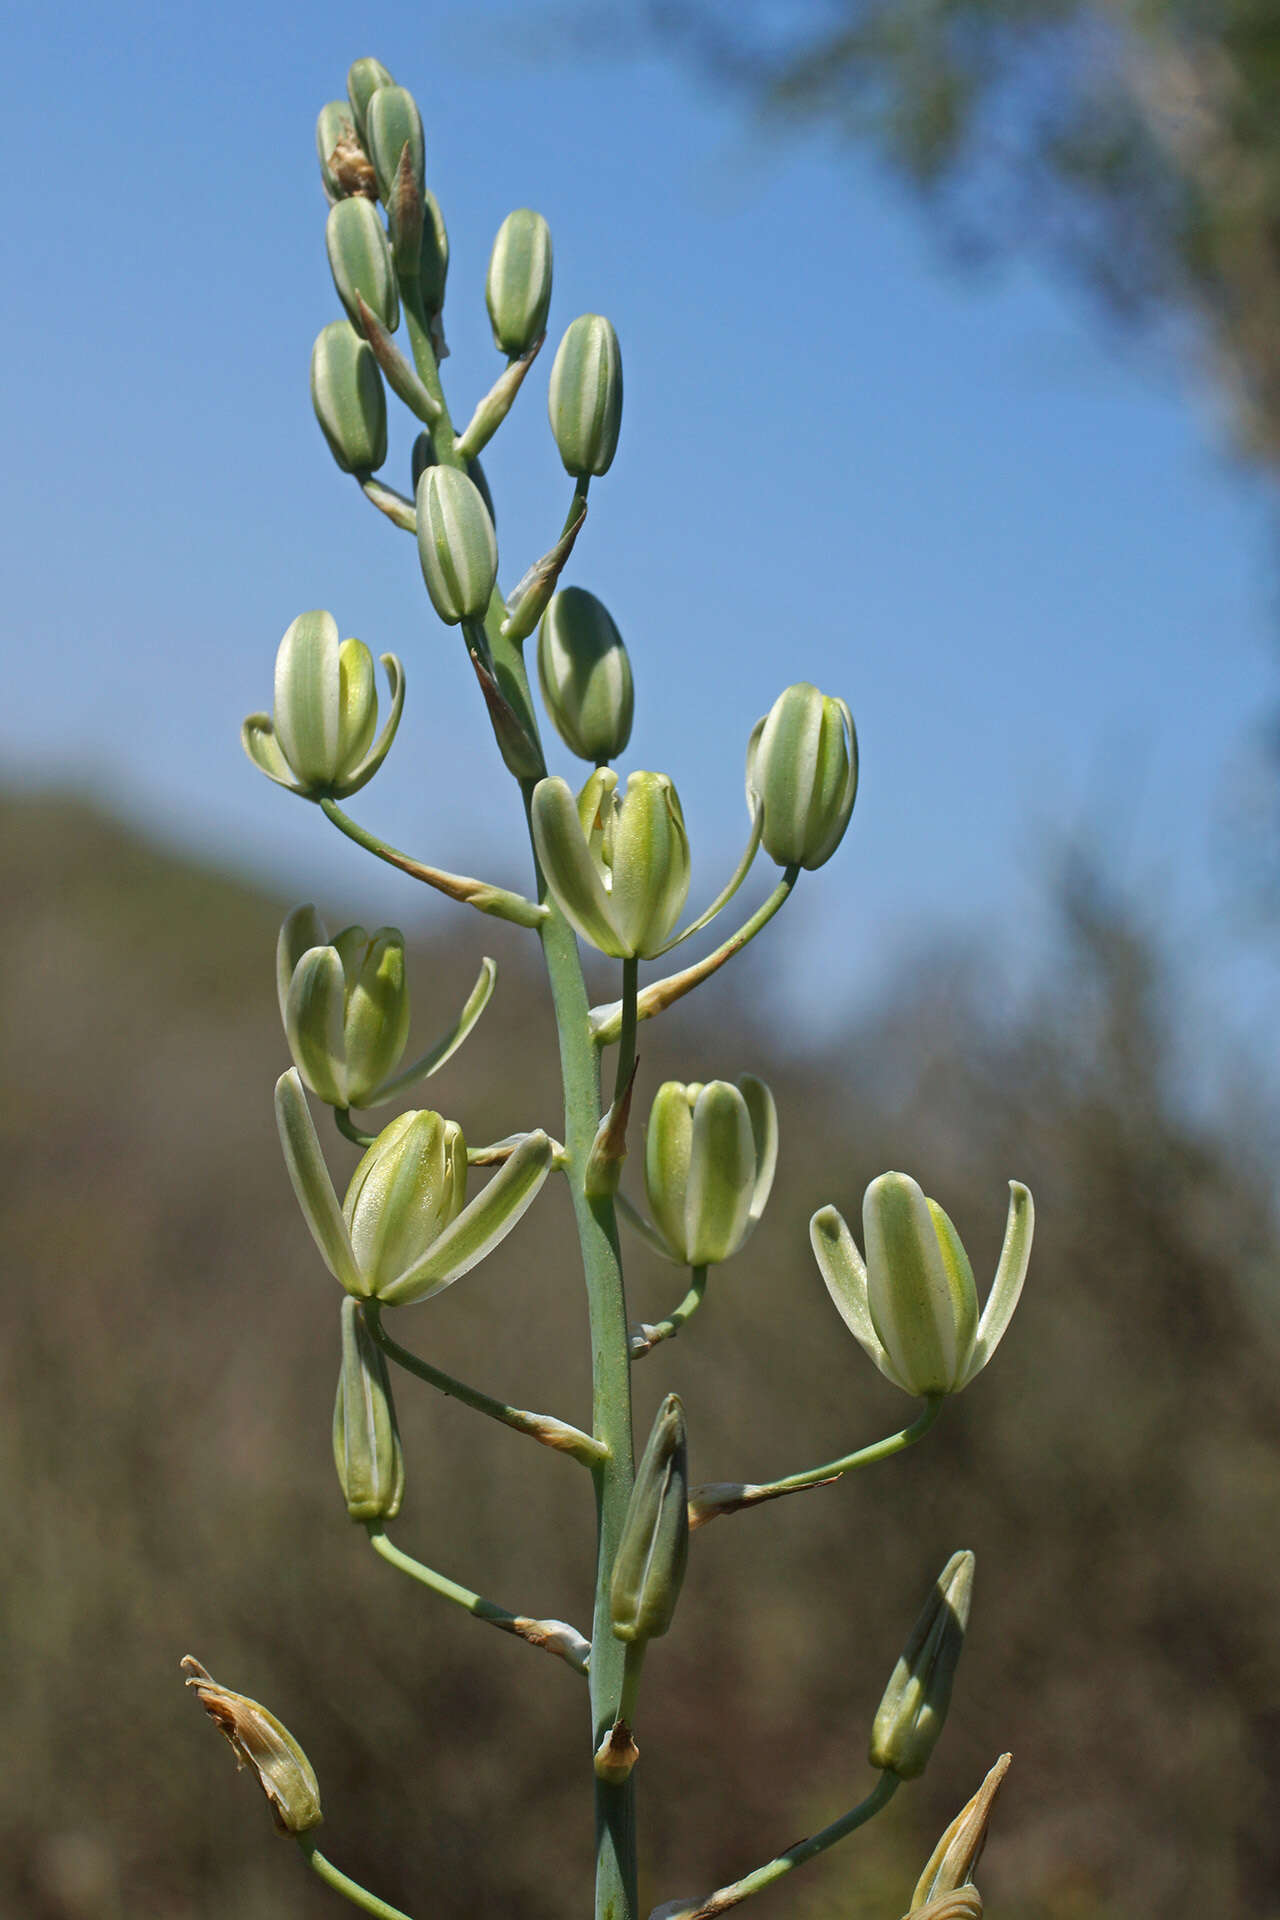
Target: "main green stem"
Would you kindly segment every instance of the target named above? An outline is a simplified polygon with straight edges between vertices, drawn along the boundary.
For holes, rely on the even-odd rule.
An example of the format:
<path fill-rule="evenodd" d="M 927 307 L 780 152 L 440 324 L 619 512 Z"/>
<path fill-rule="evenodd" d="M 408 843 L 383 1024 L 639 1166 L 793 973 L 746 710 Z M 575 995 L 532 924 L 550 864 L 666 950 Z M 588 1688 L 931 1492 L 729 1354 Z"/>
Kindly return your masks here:
<path fill-rule="evenodd" d="M 621 1714 L 625 1648 L 612 1634 L 609 1597 L 612 1568 L 634 1479 L 629 1341 L 620 1252 L 612 1198 L 587 1196 L 584 1176 L 601 1113 L 599 1053 L 590 1028 L 589 1003 L 575 934 L 552 901 L 539 929 L 557 1028 L 565 1109 L 565 1167 L 580 1244 L 588 1301 L 593 1378 L 593 1433 L 608 1449 L 607 1457 L 592 1468 L 597 1510 L 597 1558 L 589 1681 L 593 1752 Z M 595 1777 L 596 1878 L 595 1920 L 639 1920 L 633 1783 L 610 1784 Z M 402 290 L 417 372 L 443 410 L 430 432 L 439 463 L 463 469 L 415 285 Z M 520 646 L 500 634 L 506 608 L 496 587 L 484 623 L 498 683 L 536 741 L 539 733 Z M 527 817 L 534 781 L 521 781 Z M 632 1069 L 619 1058 L 620 1086 Z M 546 900 L 546 888 L 538 869 L 539 898 Z"/>

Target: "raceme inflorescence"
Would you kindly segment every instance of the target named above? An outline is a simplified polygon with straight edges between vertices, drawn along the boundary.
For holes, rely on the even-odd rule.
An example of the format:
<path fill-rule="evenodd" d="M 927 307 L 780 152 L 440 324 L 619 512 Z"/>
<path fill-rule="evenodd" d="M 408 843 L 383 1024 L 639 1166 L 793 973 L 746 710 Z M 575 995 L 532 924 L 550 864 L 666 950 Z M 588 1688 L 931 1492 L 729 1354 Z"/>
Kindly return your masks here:
<path fill-rule="evenodd" d="M 280 931 L 275 975 L 290 1065 L 275 1088 L 283 1161 L 320 1260 L 335 1280 L 342 1346 L 332 1441 L 341 1498 L 379 1556 L 430 1593 L 558 1658 L 585 1683 L 583 1764 L 595 1801 L 597 1920 L 638 1920 L 635 1813 L 638 1702 L 647 1648 L 672 1628 L 685 1575 L 697 1579 L 691 1534 L 715 1518 L 862 1470 L 913 1445 L 989 1361 L 1016 1307 L 1030 1255 L 1032 1196 L 1013 1181 L 1004 1249 L 985 1307 L 956 1227 L 907 1173 L 884 1172 L 865 1191 L 862 1251 L 833 1205 L 812 1215 L 811 1250 L 840 1317 L 883 1375 L 920 1403 L 911 1422 L 887 1437 L 774 1482 L 689 1485 L 686 1411 L 674 1393 L 662 1399 L 637 1468 L 633 1451 L 632 1370 L 689 1325 L 714 1270 L 735 1257 L 760 1220 L 774 1181 L 780 1123 L 770 1089 L 755 1076 L 656 1087 L 643 1131 L 643 1204 L 621 1192 L 622 1165 L 639 1126 L 636 1029 L 711 979 L 785 907 L 801 876 L 832 858 L 850 822 L 858 786 L 857 737 L 849 705 L 805 682 L 786 687 L 744 743 L 748 829 L 739 865 L 706 909 L 690 912 L 691 846 L 675 782 L 663 771 L 616 771 L 635 719 L 632 663 L 614 617 L 591 591 L 560 582 L 587 520 L 589 491 L 612 467 L 622 423 L 623 363 L 615 328 L 600 314 L 573 318 L 553 354 L 547 408 L 569 495 L 560 531 L 508 588 L 481 454 L 515 403 L 545 342 L 552 294 L 552 240 L 545 219 L 527 208 L 510 213 L 495 237 L 483 293 L 501 371 L 459 431 L 441 381 L 449 245 L 416 101 L 377 60 L 363 58 L 317 121 L 328 258 L 340 312 L 318 334 L 310 360 L 313 409 L 335 463 L 415 546 L 426 593 L 442 623 L 457 629 L 527 828 L 531 884 L 522 894 L 400 852 L 344 810 L 394 751 L 413 674 L 383 652 L 388 704 L 380 715 L 374 654 L 324 610 L 299 613 L 278 645 L 271 708 L 245 720 L 243 742 L 254 765 L 374 856 L 541 944 L 563 1075 L 562 1140 L 540 1125 L 476 1146 L 439 1111 L 406 1108 L 373 1133 L 361 1118 L 421 1086 L 463 1045 L 495 991 L 496 965 L 485 957 L 467 1002 L 416 1052 L 402 934 L 393 927 L 327 929 L 310 905 L 292 911 Z M 589 1630 L 509 1611 L 411 1556 L 389 1535 L 413 1472 L 401 1444 L 392 1383 L 407 1374 L 585 1467 L 598 1523 Z M 549 1180 L 567 1184 L 580 1243 L 594 1370 L 590 1427 L 514 1406 L 439 1370 L 400 1342 L 400 1315 L 460 1280 L 518 1228 Z M 872 1819 L 925 1766 L 945 1720 L 970 1609 L 975 1560 L 959 1550 L 940 1572 L 871 1721 L 869 1791 L 840 1819 L 701 1898 L 666 1901 L 652 1920 L 706 1920 L 781 1878 Z M 266 1708 L 221 1686 L 188 1657 L 188 1683 L 265 1790 L 275 1820 L 326 1883 L 365 1912 L 406 1919 L 319 1852 L 320 1788 L 300 1744 Z M 983 1906 L 972 1878 L 1007 1755 L 941 1839 L 910 1900 L 918 1920 L 974 1920 Z M 632 1232 L 687 1275 L 683 1294 L 657 1324 L 628 1324 L 622 1248 Z M 778 871 L 761 905 L 699 958 L 641 981 L 641 963 L 658 963 L 725 913 L 761 856 Z M 388 393 L 417 423 L 409 493 L 388 482 Z M 360 1154 L 341 1198 L 323 1156 L 316 1117 L 322 1111 Z M 617 963 L 617 999 L 589 1005 L 579 942 Z M 588 770 L 580 786 L 547 770 L 534 678 L 546 723 Z M 536 634 L 536 677 L 524 652 Z"/>

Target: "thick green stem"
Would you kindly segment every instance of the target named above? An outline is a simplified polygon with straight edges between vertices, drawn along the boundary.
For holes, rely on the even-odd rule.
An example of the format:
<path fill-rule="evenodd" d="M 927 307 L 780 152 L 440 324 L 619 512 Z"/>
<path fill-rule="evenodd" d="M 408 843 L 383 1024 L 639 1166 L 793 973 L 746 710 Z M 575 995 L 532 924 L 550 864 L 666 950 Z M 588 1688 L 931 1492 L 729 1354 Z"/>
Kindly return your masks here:
<path fill-rule="evenodd" d="M 411 1920 L 403 1911 L 380 1899 L 339 1870 L 321 1854 L 308 1834 L 296 1836 L 299 1847 L 308 1863 L 321 1879 L 362 1910 L 383 1920 Z"/>
<path fill-rule="evenodd" d="M 895 1774 L 882 1773 L 876 1786 L 868 1796 L 848 1813 L 819 1832 L 797 1843 L 755 1871 L 717 1890 L 700 1903 L 668 1914 L 667 1920 L 710 1920 L 782 1878 L 796 1867 L 815 1857 L 869 1821 L 886 1806 L 901 1782 Z"/>
<path fill-rule="evenodd" d="M 820 1466 L 768 1483 L 715 1483 L 693 1489 L 690 1496 L 690 1524 L 695 1528 L 719 1516 L 799 1491 L 825 1485 L 843 1475 L 891 1457 L 909 1448 L 927 1433 L 938 1418 L 947 1397 L 940 1395 L 930 1397 L 914 1422 L 890 1436 Z"/>
<path fill-rule="evenodd" d="M 574 1629 L 563 1622 L 514 1614 L 453 1581 L 403 1551 L 390 1540 L 378 1521 L 366 1522 L 366 1528 L 375 1551 L 390 1564 L 439 1596 L 449 1600 L 477 1618 L 557 1655 L 579 1673 L 585 1675 L 589 1665 L 589 1643 Z"/>
<path fill-rule="evenodd" d="M 588 999 L 575 935 L 557 907 L 544 901 L 546 912 L 538 927 L 556 1020 L 565 1106 L 564 1163 L 578 1232 L 587 1289 L 593 1375 L 593 1431 L 606 1455 L 593 1466 L 597 1509 L 597 1562 L 589 1681 L 592 1719 L 592 1754 L 619 1716 L 624 1672 L 624 1646 L 612 1635 L 608 1595 L 612 1569 L 634 1478 L 628 1332 L 620 1253 L 612 1198 L 587 1196 L 586 1172 L 601 1112 L 599 1058 L 590 1023 Z M 630 1781 L 614 1785 L 596 1777 L 596 1920 L 638 1920 L 633 1787 Z M 496 587 L 484 622 L 495 678 L 535 741 L 540 738 L 520 644 L 500 632 L 507 611 Z M 416 288 L 402 288 L 417 371 L 428 391 L 441 402 L 441 417 L 429 429 L 439 463 L 463 469 Z M 528 816 L 533 780 L 519 782 Z M 546 888 L 538 870 L 539 898 Z"/>
<path fill-rule="evenodd" d="M 364 1320 L 374 1340 L 398 1365 L 445 1394 L 502 1423 L 592 1467 L 600 1462 L 603 1450 L 598 1442 L 577 1428 L 552 1416 L 513 1407 L 463 1382 L 402 1347 L 382 1325 L 380 1303 L 370 1299 L 363 1304 Z"/>

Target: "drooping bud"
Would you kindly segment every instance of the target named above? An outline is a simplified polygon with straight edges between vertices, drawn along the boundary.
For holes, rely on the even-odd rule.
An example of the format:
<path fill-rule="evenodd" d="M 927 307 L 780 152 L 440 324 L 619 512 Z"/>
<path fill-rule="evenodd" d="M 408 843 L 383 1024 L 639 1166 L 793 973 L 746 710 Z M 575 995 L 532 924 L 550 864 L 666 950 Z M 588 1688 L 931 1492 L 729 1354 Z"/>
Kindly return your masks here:
<path fill-rule="evenodd" d="M 818 1210 L 810 1224 L 811 1242 L 823 1279 L 842 1318 L 882 1373 L 906 1392 L 923 1397 L 960 1392 L 987 1363 L 1005 1331 L 1018 1302 L 1028 1266 L 1034 1225 L 1034 1206 L 1028 1188 L 1012 1180 L 1005 1236 L 995 1279 L 980 1317 L 972 1266 L 950 1218 L 908 1175 L 892 1172 L 878 1177 L 866 1190 L 863 1208 L 865 1263 L 842 1216 L 833 1206 Z"/>
<path fill-rule="evenodd" d="M 180 1664 L 187 1676 L 186 1684 L 196 1690 L 197 1699 L 231 1745 L 239 1767 L 251 1767 L 267 1799 L 276 1828 L 282 1835 L 297 1836 L 320 1825 L 322 1818 L 317 1778 L 301 1746 L 274 1715 L 255 1701 L 217 1684 L 194 1656 L 185 1656 Z"/>
<path fill-rule="evenodd" d="M 385 393 L 373 350 L 347 321 L 334 321 L 321 330 L 313 348 L 310 374 L 311 396 L 316 416 L 335 460 L 342 472 L 367 474 L 383 466 L 387 452 L 387 418 Z"/>
<path fill-rule="evenodd" d="M 737 1086 L 719 1080 L 705 1085 L 664 1082 L 653 1099 L 646 1139 L 644 1182 L 654 1223 L 674 1260 L 693 1267 L 719 1264 L 735 1254 L 758 1222 L 769 1194 L 776 1166 L 777 1136 L 776 1108 L 767 1086 L 753 1076 L 743 1076 Z"/>
<path fill-rule="evenodd" d="M 496 347 L 511 358 L 525 354 L 545 330 L 552 286 L 552 247 L 550 230 L 543 216 L 529 209 L 519 209 L 506 216 L 493 243 L 486 283 L 486 301 Z"/>
<path fill-rule="evenodd" d="M 1003 1754 L 987 1775 L 981 1787 L 943 1833 L 914 1890 L 908 1917 L 929 1915 L 929 1920 L 936 1920 L 946 1896 L 963 1893 L 975 1896 L 974 1910 L 980 1919 L 982 1908 L 972 1883 L 985 1844 L 995 1799 L 1011 1763 L 1011 1755 Z"/>
<path fill-rule="evenodd" d="M 538 657 L 539 679 L 546 709 L 566 745 L 581 758 L 596 763 L 617 758 L 625 749 L 631 734 L 634 706 L 633 678 L 627 652 L 618 629 L 601 601 L 584 589 L 572 586 L 555 593 L 543 616 L 539 632 Z"/>
<path fill-rule="evenodd" d="M 493 524 L 477 487 L 457 469 L 435 465 L 423 471 L 416 490 L 418 547 L 424 580 L 435 610 L 447 625 L 484 618 L 497 577 L 497 550 Z"/>
<path fill-rule="evenodd" d="M 621 420 L 623 389 L 620 349 L 613 325 L 603 316 L 586 314 L 571 323 L 558 348 L 549 384 L 549 417 L 564 468 L 577 479 L 607 473 L 616 450 Z"/>
<path fill-rule="evenodd" d="M 688 1550 L 688 1478 L 686 1429 L 682 1404 L 678 1396 L 670 1393 L 660 1406 L 637 1472 L 615 1560 L 610 1595 L 613 1635 L 627 1643 L 642 1643 L 666 1633 L 670 1627 L 684 1576 Z"/>
<path fill-rule="evenodd" d="M 326 103 L 317 118 L 316 141 L 322 177 L 327 194 L 332 201 L 358 194 L 372 199 L 377 193 L 376 178 L 371 162 L 360 144 L 349 102 L 343 100 Z"/>
<path fill-rule="evenodd" d="M 416 102 L 407 89 L 391 83 L 379 86 L 369 98 L 365 127 L 365 143 L 377 176 L 380 196 L 389 209 L 404 146 L 409 145 L 411 173 L 417 185 L 420 205 L 425 188 L 425 148 L 421 116 Z"/>
<path fill-rule="evenodd" d="M 668 776 L 638 771 L 629 775 L 624 797 L 617 792 L 617 774 L 604 767 L 589 777 L 576 802 L 566 783 L 556 775 L 540 781 L 533 793 L 531 815 L 535 846 L 549 888 L 576 932 L 603 952 L 617 958 L 652 957 L 668 939 L 687 897 L 690 879 L 689 845 L 678 797 Z"/>
<path fill-rule="evenodd" d="M 284 634 L 276 658 L 273 712 L 249 715 L 242 727 L 242 741 L 249 756 L 268 777 L 307 798 L 343 797 L 360 789 L 378 771 L 395 735 L 403 705 L 404 677 L 398 658 L 390 654 L 380 656 L 391 693 L 391 711 L 376 745 L 377 699 L 372 654 L 357 638 L 339 642 L 337 624 L 328 612 L 316 611 L 300 615 Z"/>
<path fill-rule="evenodd" d="M 364 57 L 354 62 L 348 72 L 347 85 L 348 97 L 357 132 L 362 143 L 367 143 L 367 114 L 372 97 L 379 88 L 395 85 L 393 77 L 382 63 L 371 57 Z"/>
<path fill-rule="evenodd" d="M 746 782 L 749 807 L 757 799 L 763 810 L 762 845 L 778 865 L 815 869 L 825 863 L 837 849 L 849 822 L 857 791 L 858 757 L 856 733 L 850 709 L 844 701 L 820 693 L 811 683 L 798 683 L 786 689 L 751 734 L 747 752 Z"/>
<path fill-rule="evenodd" d="M 394 333 L 399 321 L 399 296 L 393 260 L 386 233 L 374 202 L 360 196 L 339 200 L 330 210 L 326 226 L 326 247 L 336 290 L 354 326 L 360 327 L 359 301 L 361 297 L 387 330 Z"/>
<path fill-rule="evenodd" d="M 389 926 L 377 930 L 371 940 L 362 927 L 351 925 L 329 942 L 322 937 L 301 950 L 293 963 L 284 1006 L 285 1027 L 292 1056 L 306 1085 L 326 1103 L 341 1109 L 377 1105 L 382 1083 L 393 1074 L 407 1046 L 410 1016 L 402 932 Z M 305 908 L 285 921 L 279 940 L 278 972 L 283 973 L 287 952 L 313 929 L 314 909 Z"/>
<path fill-rule="evenodd" d="M 944 1724 L 969 1616 L 975 1563 L 973 1553 L 963 1549 L 951 1557 L 934 1585 L 892 1675 L 874 1721 L 870 1745 L 870 1764 L 906 1780 L 922 1774 Z"/>
<path fill-rule="evenodd" d="M 400 1509 L 404 1488 L 404 1461 L 385 1355 L 369 1334 L 359 1302 L 348 1295 L 341 1305 L 342 1358 L 334 1411 L 333 1446 L 338 1479 L 351 1519 L 362 1522 L 394 1518 Z"/>
<path fill-rule="evenodd" d="M 411 454 L 412 487 L 415 497 L 422 476 L 429 468 L 437 464 L 435 449 L 430 434 L 423 432 L 416 437 Z M 488 513 L 491 525 L 496 529 L 496 512 L 491 491 L 479 457 L 475 456 L 467 461 L 466 470 L 467 476 L 480 494 Z"/>

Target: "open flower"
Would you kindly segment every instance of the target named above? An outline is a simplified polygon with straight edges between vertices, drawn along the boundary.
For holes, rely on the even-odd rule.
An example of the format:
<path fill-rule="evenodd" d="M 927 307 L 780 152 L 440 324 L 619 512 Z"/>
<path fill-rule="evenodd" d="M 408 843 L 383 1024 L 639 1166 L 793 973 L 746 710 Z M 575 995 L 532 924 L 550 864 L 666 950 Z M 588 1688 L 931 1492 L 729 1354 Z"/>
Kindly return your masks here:
<path fill-rule="evenodd" d="M 541 1129 L 526 1135 L 481 1193 L 466 1202 L 467 1154 L 461 1127 L 429 1111 L 404 1113 L 379 1134 L 358 1165 L 341 1207 L 331 1182 L 298 1073 L 291 1068 L 276 1084 L 276 1115 L 284 1156 L 300 1207 L 327 1267 L 350 1294 L 392 1305 L 406 1305 L 438 1293 L 479 1263 L 511 1231 L 538 1193 L 552 1162 L 552 1144 Z"/>
<path fill-rule="evenodd" d="M 619 794 L 617 773 L 602 767 L 589 777 L 576 801 L 566 782 L 557 776 L 545 778 L 534 789 L 531 815 L 535 846 L 549 889 L 575 931 L 601 951 L 616 958 L 652 957 L 662 950 L 687 899 L 690 881 L 690 846 L 676 789 L 666 774 L 638 771 L 628 776 L 625 794 Z"/>
<path fill-rule="evenodd" d="M 314 611 L 298 616 L 286 631 L 276 655 L 273 714 L 253 713 L 242 724 L 242 741 L 251 761 L 273 781 L 306 798 L 344 797 L 364 786 L 380 768 L 397 731 L 404 699 L 404 676 L 399 660 L 390 653 L 380 656 L 391 693 L 391 711 L 380 737 L 375 741 L 378 706 L 372 653 L 358 638 L 339 642 L 337 624 L 327 611 Z"/>
<path fill-rule="evenodd" d="M 1034 1220 L 1033 1198 L 1025 1185 L 1011 1180 L 1006 1232 L 995 1279 L 981 1315 L 972 1268 L 960 1238 L 946 1213 L 908 1175 L 891 1171 L 873 1180 L 864 1197 L 865 1263 L 841 1214 L 830 1205 L 814 1214 L 810 1227 L 811 1243 L 827 1289 L 847 1326 L 883 1374 L 906 1392 L 923 1397 L 960 1392 L 987 1363 L 1003 1335 L 1018 1303 L 1029 1260 Z"/>

